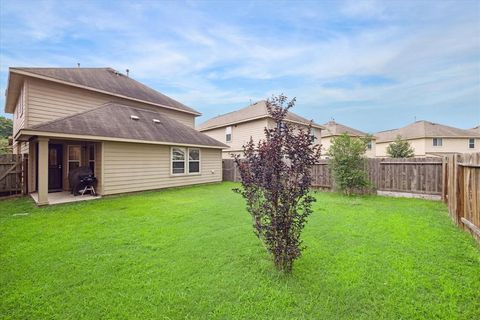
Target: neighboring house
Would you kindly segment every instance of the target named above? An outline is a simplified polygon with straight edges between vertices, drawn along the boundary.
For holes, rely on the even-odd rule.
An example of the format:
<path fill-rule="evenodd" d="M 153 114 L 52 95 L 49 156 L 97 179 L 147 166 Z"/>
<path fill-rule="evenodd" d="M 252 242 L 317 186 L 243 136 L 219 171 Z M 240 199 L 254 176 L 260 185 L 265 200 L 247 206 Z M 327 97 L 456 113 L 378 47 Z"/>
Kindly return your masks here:
<path fill-rule="evenodd" d="M 480 152 L 480 134 L 472 130 L 466 130 L 421 120 L 423 121 L 418 121 L 399 129 L 389 130 L 376 133 L 376 151 L 377 157 L 388 157 L 386 150 L 389 144 L 394 141 L 396 137 L 400 135 L 401 137 L 409 142 L 414 150 L 415 156 L 421 157 L 430 156 L 438 156 L 446 154 Z"/>
<path fill-rule="evenodd" d="M 322 148 L 322 157 L 328 157 L 326 154 L 332 143 L 332 139 L 341 135 L 346 134 L 352 137 L 356 137 L 363 138 L 370 137 L 371 141 L 367 145 L 367 150 L 365 155 L 368 157 L 375 157 L 375 137 L 356 129 L 343 125 L 332 120 L 328 122 L 323 125 L 325 129 L 322 132 L 321 140 Z"/>
<path fill-rule="evenodd" d="M 251 138 L 256 142 L 265 138 L 264 128 L 273 128 L 275 124 L 274 120 L 269 116 L 266 105 L 266 101 L 262 100 L 244 108 L 212 118 L 199 125 L 196 129 L 225 144 L 229 147 L 223 150 L 223 159 L 230 159 L 232 154 L 239 154 L 243 151 L 242 146 L 248 142 Z M 310 123 L 310 121 L 290 111 L 287 114 L 285 121 L 300 127 L 306 128 Z M 312 135 L 319 141 L 322 126 L 312 122 Z"/>
<path fill-rule="evenodd" d="M 6 98 L 5 112 L 14 114 L 13 143 L 14 152 L 28 154 L 28 193 L 37 193 L 38 205 L 48 204 L 48 192 L 69 190 L 68 170 L 81 166 L 90 166 L 98 180 L 97 190 L 99 194 L 106 195 L 184 185 L 222 181 L 221 151 L 225 145 L 194 129 L 195 118 L 200 113 L 110 68 L 10 68 Z"/>
<path fill-rule="evenodd" d="M 479 125 L 475 127 L 468 130 L 475 132 L 475 133 L 479 133 L 480 135 L 480 125 Z"/>

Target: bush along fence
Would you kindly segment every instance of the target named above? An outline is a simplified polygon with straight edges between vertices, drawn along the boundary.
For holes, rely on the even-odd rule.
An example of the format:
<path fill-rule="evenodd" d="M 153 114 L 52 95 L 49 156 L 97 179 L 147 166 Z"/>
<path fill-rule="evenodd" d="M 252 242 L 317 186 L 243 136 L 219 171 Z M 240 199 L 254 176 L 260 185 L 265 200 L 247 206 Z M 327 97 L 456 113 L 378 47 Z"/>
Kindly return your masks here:
<path fill-rule="evenodd" d="M 27 176 L 26 172 L 28 167 L 27 162 L 27 155 L 8 154 L 0 155 L 0 196 L 5 196 L 25 194 L 27 193 Z"/>
<path fill-rule="evenodd" d="M 468 231 L 480 242 L 480 152 L 474 154 L 450 155 L 443 158 L 443 170 L 444 174 L 443 181 L 443 192 L 442 196 L 443 200 L 448 206 L 449 212 L 452 219 L 458 226 Z"/>

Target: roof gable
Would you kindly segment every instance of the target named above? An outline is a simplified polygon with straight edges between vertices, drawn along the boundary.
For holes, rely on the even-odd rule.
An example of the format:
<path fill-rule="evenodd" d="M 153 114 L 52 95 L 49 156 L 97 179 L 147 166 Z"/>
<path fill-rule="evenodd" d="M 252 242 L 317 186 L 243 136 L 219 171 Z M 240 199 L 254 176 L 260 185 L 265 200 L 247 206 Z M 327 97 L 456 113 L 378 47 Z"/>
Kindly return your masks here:
<path fill-rule="evenodd" d="M 268 110 L 264 99 L 241 109 L 231 112 L 217 116 L 206 121 L 201 124 L 197 127 L 198 130 L 203 131 L 216 128 L 238 123 L 245 122 L 256 119 L 265 118 L 269 118 Z M 310 120 L 302 117 L 290 111 L 286 115 L 286 120 L 289 121 L 301 123 L 306 125 L 310 124 Z M 314 122 L 313 125 L 317 127 L 322 127 Z"/>
<path fill-rule="evenodd" d="M 368 136 L 368 134 L 364 132 L 344 125 L 336 122 L 332 120 L 328 122 L 323 125 L 325 127 L 325 131 L 322 132 L 322 137 L 336 136 L 339 135 L 346 134 L 354 136 Z"/>
<path fill-rule="evenodd" d="M 197 115 L 201 115 L 199 112 L 159 92 L 111 68 L 10 68 L 11 73 L 16 74 L 21 74 L 36 77 L 41 77 L 47 80 L 56 81 L 60 81 L 64 83 L 110 94 L 141 101 Z"/>
<path fill-rule="evenodd" d="M 377 142 L 383 142 L 394 141 L 398 135 L 405 139 L 409 139 L 430 138 L 434 137 L 447 138 L 457 138 L 480 137 L 480 133 L 476 133 L 471 130 L 466 130 L 435 123 L 423 120 L 420 120 L 401 128 L 397 129 L 382 131 L 375 134 L 377 138 Z"/>
<path fill-rule="evenodd" d="M 56 133 L 106 137 L 169 143 L 173 144 L 196 145 L 224 148 L 228 146 L 196 130 L 168 117 L 156 112 L 113 103 L 108 103 L 95 109 L 73 115 L 37 125 L 27 130 Z M 139 118 L 134 120 L 132 116 Z M 154 123 L 154 119 L 160 120 Z"/>

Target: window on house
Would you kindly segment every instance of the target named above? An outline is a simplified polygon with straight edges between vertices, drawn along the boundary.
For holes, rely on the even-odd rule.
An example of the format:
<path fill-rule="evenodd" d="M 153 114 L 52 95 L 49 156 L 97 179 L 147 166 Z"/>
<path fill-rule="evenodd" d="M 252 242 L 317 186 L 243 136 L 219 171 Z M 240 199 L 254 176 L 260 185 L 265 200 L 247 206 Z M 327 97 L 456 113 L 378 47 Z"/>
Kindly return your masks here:
<path fill-rule="evenodd" d="M 442 142 L 442 138 L 433 138 L 433 146 L 437 146 L 438 147 L 442 146 L 443 140 Z"/>
<path fill-rule="evenodd" d="M 90 145 L 88 145 L 88 163 L 89 167 L 92 171 L 95 176 L 95 145 L 93 144 Z"/>
<path fill-rule="evenodd" d="M 189 173 L 199 173 L 200 171 L 200 149 L 196 148 L 190 148 L 188 149 L 189 157 L 188 163 L 189 169 Z"/>
<path fill-rule="evenodd" d="M 229 126 L 227 128 L 226 126 L 225 132 L 225 136 L 226 142 L 231 142 L 232 138 L 232 128 L 233 127 Z"/>
<path fill-rule="evenodd" d="M 314 144 L 317 139 L 317 132 L 315 128 L 312 128 L 311 131 L 311 139 Z"/>
<path fill-rule="evenodd" d="M 80 167 L 81 160 L 81 147 L 78 145 L 69 145 L 68 148 L 68 170 L 70 171 L 76 168 Z"/>
<path fill-rule="evenodd" d="M 184 148 L 183 148 L 176 147 L 172 148 L 172 174 L 184 174 L 185 172 L 185 159 L 186 149 Z"/>
<path fill-rule="evenodd" d="M 469 147 L 470 149 L 474 149 L 475 147 L 475 138 L 469 138 Z"/>
<path fill-rule="evenodd" d="M 372 150 L 372 141 L 369 141 L 367 144 L 367 148 L 368 150 Z"/>

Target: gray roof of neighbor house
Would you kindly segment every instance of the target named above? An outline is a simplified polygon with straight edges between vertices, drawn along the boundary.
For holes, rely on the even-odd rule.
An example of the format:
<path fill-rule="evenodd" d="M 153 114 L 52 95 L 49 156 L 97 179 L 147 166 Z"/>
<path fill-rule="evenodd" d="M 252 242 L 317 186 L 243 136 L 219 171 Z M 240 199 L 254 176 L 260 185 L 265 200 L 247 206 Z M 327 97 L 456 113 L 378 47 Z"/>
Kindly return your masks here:
<path fill-rule="evenodd" d="M 325 129 L 322 133 L 322 137 L 337 136 L 345 133 L 349 135 L 356 136 L 367 136 L 368 134 L 359 130 L 352 128 L 336 122 L 332 120 L 324 124 Z"/>
<path fill-rule="evenodd" d="M 477 126 L 473 128 L 469 129 L 469 131 L 474 131 L 472 132 L 480 133 L 480 125 Z"/>
<path fill-rule="evenodd" d="M 442 138 L 452 137 L 463 138 L 480 137 L 480 133 L 476 133 L 470 130 L 466 130 L 457 128 L 422 120 L 420 120 L 401 128 L 397 129 L 382 131 L 375 134 L 378 143 L 385 142 L 394 141 L 398 135 L 405 139 L 429 138 L 436 137 L 444 137 Z"/>
<path fill-rule="evenodd" d="M 90 88 L 108 93 L 159 105 L 198 115 L 200 115 L 199 112 L 159 92 L 111 68 L 40 68 L 18 67 L 11 67 L 10 72 L 14 74 L 20 74 L 32 76 L 38 76 L 48 78 L 49 80 L 66 82 L 70 84 Z"/>
<path fill-rule="evenodd" d="M 221 115 L 215 117 L 208 120 L 197 126 L 197 130 L 203 131 L 225 126 L 238 123 L 245 122 L 252 120 L 270 117 L 267 109 L 265 100 L 261 100 L 244 108 L 228 113 Z M 287 114 L 286 119 L 293 122 L 301 123 L 307 125 L 310 123 L 310 120 L 302 117 L 290 111 Z M 323 128 L 321 125 L 314 123 L 312 125 L 319 128 Z"/>
<path fill-rule="evenodd" d="M 102 137 L 139 140 L 144 141 L 161 142 L 171 144 L 193 145 L 222 148 L 229 147 L 222 143 L 194 129 L 168 117 L 156 112 L 113 103 L 107 103 L 97 108 L 34 126 L 23 130 L 29 131 Z M 160 121 L 154 121 L 155 118 Z"/>

